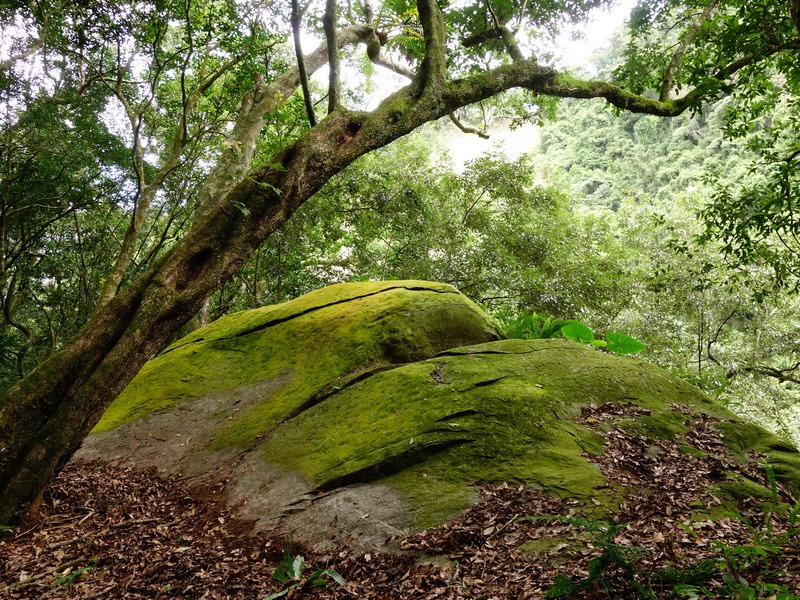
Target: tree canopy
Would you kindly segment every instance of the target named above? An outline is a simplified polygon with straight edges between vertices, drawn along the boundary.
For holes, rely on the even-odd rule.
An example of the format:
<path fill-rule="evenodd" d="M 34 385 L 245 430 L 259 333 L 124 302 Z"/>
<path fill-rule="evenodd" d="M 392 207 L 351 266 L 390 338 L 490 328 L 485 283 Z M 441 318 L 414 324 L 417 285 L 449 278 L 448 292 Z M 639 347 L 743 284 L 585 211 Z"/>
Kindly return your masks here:
<path fill-rule="evenodd" d="M 51 476 L 63 465 L 108 405 L 150 356 L 157 352 L 299 207 L 360 157 L 387 145 L 426 123 L 453 114 L 466 106 L 520 90 L 510 104 L 521 118 L 537 119 L 553 98 L 604 99 L 617 110 L 669 117 L 701 109 L 703 102 L 728 94 L 735 108 L 728 117 L 731 136 L 750 127 L 778 97 L 791 104 L 800 78 L 796 66 L 800 24 L 795 4 L 769 1 L 640 2 L 630 19 L 631 39 L 623 64 L 607 76 L 585 79 L 558 69 L 547 60 L 546 46 L 564 22 L 581 22 L 591 9 L 611 3 L 605 0 L 439 3 L 430 0 L 342 3 L 291 3 L 291 7 L 233 0 L 71 3 L 58 0 L 34 3 L 13 2 L 2 5 L 0 156 L 0 299 L 3 309 L 0 339 L 25 338 L 15 352 L 0 357 L 26 376 L 8 389 L 0 403 L 0 523 L 33 505 Z M 750 192 L 719 197 L 744 198 L 739 210 L 747 227 L 764 222 L 762 231 L 788 239 L 774 215 L 793 214 L 795 141 L 764 126 L 766 180 L 781 184 L 757 189 L 775 191 L 761 222 L 744 212 Z M 370 110 L 361 101 L 372 69 L 390 69 L 409 81 Z M 385 220 L 415 215 L 413 193 L 385 213 Z M 316 50 L 303 54 L 301 39 L 304 31 L 316 31 L 324 41 Z M 46 298 L 55 295 L 78 309 L 61 316 Z M 49 340 L 37 339 L 28 323 L 46 320 Z M 328 84 L 320 87 L 308 76 L 329 64 Z M 739 221 L 716 220 L 714 226 L 740 235 Z M 463 219 L 480 218 L 479 197 Z M 752 255 L 733 242 L 729 250 L 745 258 Z M 71 255 L 52 265 L 59 252 Z"/>

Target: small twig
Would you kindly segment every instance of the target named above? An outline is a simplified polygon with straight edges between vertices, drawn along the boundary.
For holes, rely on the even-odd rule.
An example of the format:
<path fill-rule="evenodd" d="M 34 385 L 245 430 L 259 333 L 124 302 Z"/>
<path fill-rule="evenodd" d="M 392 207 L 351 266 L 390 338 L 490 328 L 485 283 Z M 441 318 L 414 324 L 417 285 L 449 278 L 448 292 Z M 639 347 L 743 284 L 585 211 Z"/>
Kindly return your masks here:
<path fill-rule="evenodd" d="M 114 523 L 110 524 L 110 527 L 115 528 L 125 527 L 130 525 L 143 524 L 160 521 L 162 519 L 154 518 L 149 518 L 147 519 L 134 519 L 125 521 L 121 521 L 118 523 Z"/>
<path fill-rule="evenodd" d="M 13 583 L 1 589 L 0 588 L 0 593 L 14 589 L 26 587 L 34 584 L 42 579 L 60 572 L 86 560 L 85 555 L 78 558 L 36 575 L 19 582 Z"/>
<path fill-rule="evenodd" d="M 292 0 L 292 11 L 291 20 L 297 65 L 308 119 L 311 126 L 314 127 L 317 123 L 311 99 L 307 72 L 305 66 L 300 37 L 300 28 L 303 11 L 300 10 L 298 0 Z"/>
<path fill-rule="evenodd" d="M 78 522 L 79 525 L 83 524 L 87 519 L 97 513 L 96 512 L 96 511 L 92 509 Z"/>
<path fill-rule="evenodd" d="M 123 595 L 127 592 L 130 585 L 133 581 L 135 578 L 137 569 L 135 565 L 134 567 L 130 577 L 127 580 L 123 591 Z"/>
<path fill-rule="evenodd" d="M 106 594 L 112 590 L 116 587 L 116 584 L 112 584 L 101 590 L 95 594 L 90 597 L 92 598 L 98 598 Z"/>
<path fill-rule="evenodd" d="M 505 529 L 510 525 L 517 519 L 518 515 L 514 515 L 510 520 L 490 534 L 486 536 L 487 539 L 496 535 Z"/>
<path fill-rule="evenodd" d="M 329 99 L 328 110 L 328 114 L 332 113 L 338 106 L 340 102 L 340 63 L 338 51 L 337 30 L 337 18 L 336 4 L 335 0 L 327 0 L 325 13 L 323 19 L 323 25 L 328 51 L 329 77 L 329 89 L 328 93 Z"/>
<path fill-rule="evenodd" d="M 68 540 L 64 540 L 50 544 L 48 546 L 48 550 L 58 548 L 69 545 L 77 541 L 80 541 L 86 537 L 82 535 L 80 536 L 76 536 Z"/>

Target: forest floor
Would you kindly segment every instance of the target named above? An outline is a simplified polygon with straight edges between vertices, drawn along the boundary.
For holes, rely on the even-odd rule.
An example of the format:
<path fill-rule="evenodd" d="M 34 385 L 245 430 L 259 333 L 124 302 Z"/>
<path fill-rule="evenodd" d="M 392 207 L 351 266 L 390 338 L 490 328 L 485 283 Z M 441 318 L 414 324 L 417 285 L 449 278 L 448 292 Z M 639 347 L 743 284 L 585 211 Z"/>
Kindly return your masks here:
<path fill-rule="evenodd" d="M 367 554 L 344 547 L 324 554 L 292 545 L 285 563 L 285 540 L 253 536 L 248 523 L 232 518 L 230 509 L 214 500 L 217 489 L 187 490 L 147 472 L 112 468 L 98 463 L 68 466 L 47 492 L 38 518 L 13 530 L 0 531 L 0 599 L 77 598 L 149 599 L 153 598 L 264 599 L 293 585 L 313 582 L 309 576 L 318 569 L 333 569 L 346 583 L 329 582 L 325 587 L 297 586 L 284 597 L 323 598 L 473 598 L 490 599 L 541 598 L 557 581 L 564 591 L 575 587 L 573 598 L 772 598 L 788 600 L 800 591 L 800 528 L 791 510 L 792 498 L 777 484 L 772 500 L 742 502 L 740 515 L 703 518 L 698 501 L 711 511 L 719 500 L 703 489 L 733 467 L 750 480 L 771 484 L 757 466 L 737 468 L 722 455 L 718 433 L 701 420 L 684 442 L 653 442 L 617 427 L 606 432 L 606 454 L 593 458 L 608 478 L 627 483 L 628 493 L 620 506 L 618 525 L 576 518 L 577 501 L 555 499 L 528 489 L 513 486 L 483 487 L 480 502 L 450 524 L 404 538 L 397 554 Z M 288 568 L 301 553 L 305 558 L 304 578 L 281 583 L 272 576 L 281 564 Z M 601 423 L 613 409 L 584 411 L 587 423 Z M 686 440 L 701 453 L 686 453 Z"/>

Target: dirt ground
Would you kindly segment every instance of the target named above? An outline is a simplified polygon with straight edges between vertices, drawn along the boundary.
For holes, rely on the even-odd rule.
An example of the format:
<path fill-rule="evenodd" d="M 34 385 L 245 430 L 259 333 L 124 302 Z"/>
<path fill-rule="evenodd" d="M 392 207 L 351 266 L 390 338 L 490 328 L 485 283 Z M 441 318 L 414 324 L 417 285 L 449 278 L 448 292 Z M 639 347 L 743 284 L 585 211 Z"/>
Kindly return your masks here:
<path fill-rule="evenodd" d="M 741 516 L 703 519 L 696 508 L 704 502 L 710 511 L 718 500 L 705 489 L 733 467 L 749 479 L 769 483 L 757 466 L 737 467 L 725 458 L 716 429 L 700 419 L 694 431 L 682 443 L 652 442 L 615 427 L 606 432 L 607 453 L 595 459 L 607 478 L 627 487 L 616 524 L 577 519 L 577 501 L 553 498 L 518 486 L 481 487 L 480 502 L 449 525 L 395 540 L 401 550 L 395 553 L 369 553 L 342 546 L 322 553 L 290 544 L 290 559 L 303 554 L 306 566 L 302 580 L 281 583 L 272 576 L 282 559 L 286 540 L 253 534 L 250 523 L 233 518 L 213 485 L 186 488 L 151 472 L 92 463 L 67 467 L 48 491 L 38 517 L 11 530 L 0 530 L 0 599 L 54 598 L 209 598 L 262 599 L 305 581 L 317 569 L 333 569 L 346 581 L 312 589 L 294 588 L 285 597 L 332 598 L 542 598 L 555 581 L 584 581 L 572 598 L 643 598 L 642 585 L 650 588 L 655 598 L 725 597 L 735 585 L 761 591 L 750 597 L 793 598 L 769 593 L 769 584 L 800 594 L 800 529 L 788 508 L 795 500 L 778 485 L 779 497 L 768 503 L 744 501 Z M 599 424 L 614 414 L 613 406 L 586 410 L 585 421 Z M 681 577 L 684 585 L 695 585 L 696 595 L 677 596 L 674 589 Z M 599 575 L 586 582 L 591 564 Z M 686 442 L 703 453 L 685 453 Z"/>

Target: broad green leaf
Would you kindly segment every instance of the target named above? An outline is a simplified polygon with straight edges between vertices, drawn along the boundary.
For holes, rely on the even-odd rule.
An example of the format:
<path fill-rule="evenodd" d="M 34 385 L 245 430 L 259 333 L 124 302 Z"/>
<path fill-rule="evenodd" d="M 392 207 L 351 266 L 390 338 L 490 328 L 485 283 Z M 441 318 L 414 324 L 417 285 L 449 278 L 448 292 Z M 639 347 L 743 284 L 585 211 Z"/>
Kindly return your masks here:
<path fill-rule="evenodd" d="M 566 339 L 581 343 L 590 344 L 594 339 L 594 332 L 585 325 L 577 321 L 573 321 L 568 324 L 563 326 L 561 329 L 561 333 Z"/>
<path fill-rule="evenodd" d="M 645 349 L 646 347 L 643 343 L 636 339 L 626 335 L 618 333 L 610 333 L 607 335 L 608 343 L 605 349 L 618 354 L 635 354 Z"/>

